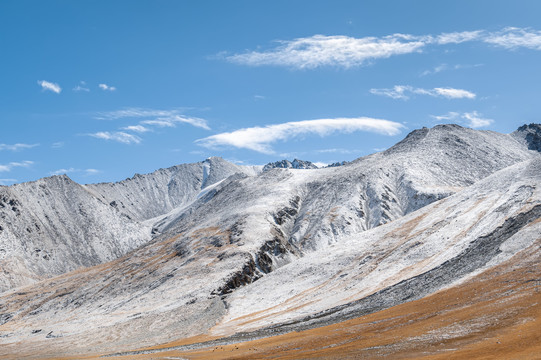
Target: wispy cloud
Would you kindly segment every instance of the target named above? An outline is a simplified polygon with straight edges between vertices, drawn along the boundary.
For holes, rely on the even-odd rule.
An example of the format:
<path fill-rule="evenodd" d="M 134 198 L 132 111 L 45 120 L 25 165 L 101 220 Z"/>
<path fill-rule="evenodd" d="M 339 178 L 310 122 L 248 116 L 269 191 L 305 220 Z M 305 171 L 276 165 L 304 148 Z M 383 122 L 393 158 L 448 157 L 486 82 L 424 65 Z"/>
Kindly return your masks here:
<path fill-rule="evenodd" d="M 44 80 L 41 80 L 37 82 L 42 88 L 45 91 L 51 91 L 58 94 L 62 91 L 61 87 L 56 83 L 49 82 Z"/>
<path fill-rule="evenodd" d="M 0 172 L 8 172 L 12 170 L 13 168 L 18 167 L 22 167 L 26 168 L 29 167 L 35 163 L 32 161 L 23 161 L 21 162 L 11 162 L 7 164 L 0 164 Z"/>
<path fill-rule="evenodd" d="M 32 144 L 16 143 L 16 144 L 9 145 L 11 144 L 0 144 L 0 150 L 19 151 L 24 149 L 28 149 L 33 148 L 39 146 L 39 144 Z"/>
<path fill-rule="evenodd" d="M 444 33 L 436 36 L 434 43 L 442 45 L 449 44 L 457 44 L 476 40 L 480 39 L 484 35 L 484 31 L 480 30 L 474 31 L 468 31 L 460 32 Z"/>
<path fill-rule="evenodd" d="M 282 66 L 297 69 L 312 69 L 324 66 L 330 66 L 348 68 L 364 65 L 374 60 L 388 58 L 392 56 L 422 52 L 427 46 L 442 46 L 476 41 L 494 45 L 506 49 L 528 48 L 535 50 L 541 50 L 541 31 L 528 28 L 514 28 L 510 27 L 496 32 L 491 32 L 483 30 L 444 33 L 437 35 L 424 35 L 396 34 L 380 37 L 365 37 L 359 38 L 337 35 L 332 36 L 318 35 L 290 40 L 276 40 L 277 46 L 265 51 L 249 51 L 238 54 L 221 53 L 217 56 L 233 63 L 252 66 Z"/>
<path fill-rule="evenodd" d="M 442 115 L 431 115 L 431 117 L 439 121 L 457 121 L 462 123 L 472 128 L 477 128 L 490 126 L 494 121 L 493 119 L 483 118 L 481 114 L 476 111 L 461 113 L 457 112 L 450 112 L 446 114 Z"/>
<path fill-rule="evenodd" d="M 305 134 L 315 134 L 321 136 L 326 136 L 336 132 L 347 133 L 358 131 L 365 131 L 377 133 L 390 136 L 398 134 L 404 126 L 399 123 L 386 120 L 362 117 L 357 118 L 341 118 L 309 120 L 269 125 L 262 127 L 243 128 L 235 131 L 217 134 L 195 141 L 200 145 L 210 148 L 214 148 L 222 146 L 229 146 L 253 150 L 258 152 L 270 154 L 275 153 L 270 144 L 280 141 L 285 141 L 299 136 Z"/>
<path fill-rule="evenodd" d="M 139 108 L 129 108 L 115 111 L 98 113 L 96 118 L 104 120 L 112 120 L 123 119 L 154 118 L 146 120 L 140 122 L 140 124 L 161 127 L 176 127 L 177 124 L 184 123 L 207 130 L 210 130 L 206 120 L 195 117 L 189 117 L 182 114 L 182 109 L 163 110 Z"/>
<path fill-rule="evenodd" d="M 123 130 L 131 131 L 139 133 L 143 133 L 151 131 L 151 130 L 141 125 L 133 125 L 129 126 L 121 128 Z"/>
<path fill-rule="evenodd" d="M 210 127 L 206 124 L 208 123 L 203 119 L 198 118 L 194 117 L 189 117 L 178 115 L 168 117 L 164 118 L 158 118 L 153 120 L 149 120 L 141 121 L 141 124 L 151 125 L 159 127 L 176 127 L 177 124 L 182 123 L 186 123 L 196 127 L 202 128 L 210 131 Z"/>
<path fill-rule="evenodd" d="M 257 66 L 268 65 L 283 66 L 301 69 L 310 69 L 322 66 L 335 66 L 347 68 L 362 65 L 371 60 L 390 57 L 394 55 L 405 54 L 420 51 L 426 44 L 427 38 L 410 35 L 395 34 L 380 38 L 374 37 L 355 38 L 346 36 L 335 36 L 315 35 L 311 37 L 299 38 L 289 41 L 278 41 L 278 47 L 265 52 L 252 51 L 241 54 L 225 56 L 228 61 L 245 65 Z"/>
<path fill-rule="evenodd" d="M 126 144 L 134 144 L 132 143 L 138 144 L 143 140 L 136 135 L 127 133 L 120 131 L 113 132 L 104 131 L 88 134 L 90 136 L 101 139 L 114 141 Z"/>
<path fill-rule="evenodd" d="M 528 28 L 507 27 L 498 32 L 491 33 L 484 37 L 483 41 L 490 44 L 507 49 L 514 50 L 522 47 L 534 50 L 541 50 L 541 31 Z"/>
<path fill-rule="evenodd" d="M 449 113 L 442 115 L 431 115 L 431 117 L 439 121 L 446 120 L 454 120 L 460 118 L 460 113 L 456 112 L 449 112 Z"/>
<path fill-rule="evenodd" d="M 353 149 L 335 148 L 331 148 L 329 149 L 322 149 L 314 151 L 314 152 L 319 153 L 328 153 L 347 154 L 353 154 L 361 152 L 361 150 L 357 149 Z"/>
<path fill-rule="evenodd" d="M 82 173 L 86 176 L 94 175 L 99 173 L 102 171 L 95 169 L 90 168 L 88 169 L 79 169 L 71 167 L 72 168 L 64 169 L 64 168 L 49 172 L 49 175 L 58 175 L 74 173 Z"/>
<path fill-rule="evenodd" d="M 56 142 L 52 144 L 51 147 L 54 148 L 62 148 L 64 146 L 64 142 Z"/>
<path fill-rule="evenodd" d="M 449 99 L 462 99 L 460 98 L 475 99 L 476 94 L 467 90 L 451 88 L 439 88 L 441 87 L 430 89 L 417 88 L 407 85 L 397 85 L 392 88 L 372 89 L 370 90 L 371 94 L 389 97 L 395 99 L 408 100 L 411 94 L 426 95 L 434 97 L 443 97 Z"/>
<path fill-rule="evenodd" d="M 17 179 L 0 179 L 0 185 L 4 185 L 3 186 L 12 184 L 18 181 Z"/>
<path fill-rule="evenodd" d="M 72 91 L 79 92 L 88 92 L 91 90 L 87 87 L 86 86 L 86 82 L 84 81 L 80 81 L 78 85 L 72 89 Z"/>
<path fill-rule="evenodd" d="M 78 85 L 72 89 L 72 91 L 77 92 L 88 92 L 91 90 L 88 88 L 86 88 L 80 85 Z"/>
<path fill-rule="evenodd" d="M 96 119 L 107 120 L 128 119 L 139 120 L 138 124 L 121 127 L 118 131 L 103 131 L 87 135 L 98 138 L 120 142 L 126 144 L 140 143 L 142 139 L 141 137 L 132 133 L 142 134 L 153 131 L 153 128 L 164 128 L 166 127 L 173 128 L 180 124 L 184 123 L 210 131 L 210 128 L 204 119 L 182 115 L 180 109 L 164 110 L 137 108 L 128 108 L 120 110 L 108 112 L 101 112 L 96 115 Z M 145 120 L 141 120 L 141 118 L 148 118 Z"/>
<path fill-rule="evenodd" d="M 474 112 L 465 113 L 461 116 L 465 119 L 469 121 L 469 126 L 473 128 L 485 127 L 490 125 L 495 121 L 492 119 L 484 118 L 476 111 L 472 111 Z"/>
<path fill-rule="evenodd" d="M 116 87 L 112 86 L 110 86 L 104 83 L 100 83 L 98 86 L 101 90 L 106 91 L 111 91 L 111 92 L 116 90 Z"/>
<path fill-rule="evenodd" d="M 447 64 L 443 63 L 443 64 L 438 65 L 431 69 L 423 71 L 420 75 L 420 76 L 424 76 L 436 74 L 442 72 L 451 70 L 468 69 L 483 66 L 483 64 L 476 64 L 472 65 L 466 64 L 458 64 L 451 66 Z"/>

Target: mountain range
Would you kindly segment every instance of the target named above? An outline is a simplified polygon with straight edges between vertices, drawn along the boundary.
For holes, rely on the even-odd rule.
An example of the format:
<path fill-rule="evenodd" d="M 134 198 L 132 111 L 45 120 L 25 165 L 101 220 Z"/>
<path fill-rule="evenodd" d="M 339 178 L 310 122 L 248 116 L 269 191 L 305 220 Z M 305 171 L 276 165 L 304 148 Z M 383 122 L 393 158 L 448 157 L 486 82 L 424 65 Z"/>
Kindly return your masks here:
<path fill-rule="evenodd" d="M 305 160 L 281 161 L 262 166 L 240 166 L 215 157 L 193 164 L 180 165 L 113 183 L 79 185 L 64 175 L 0 188 L 0 358 L 8 358 L 178 358 L 420 358 L 475 358 L 488 354 L 497 357 L 535 357 L 540 351 L 541 294 L 541 124 L 523 125 L 510 135 L 471 129 L 452 124 L 414 130 L 390 149 L 335 166 L 320 168 Z"/>

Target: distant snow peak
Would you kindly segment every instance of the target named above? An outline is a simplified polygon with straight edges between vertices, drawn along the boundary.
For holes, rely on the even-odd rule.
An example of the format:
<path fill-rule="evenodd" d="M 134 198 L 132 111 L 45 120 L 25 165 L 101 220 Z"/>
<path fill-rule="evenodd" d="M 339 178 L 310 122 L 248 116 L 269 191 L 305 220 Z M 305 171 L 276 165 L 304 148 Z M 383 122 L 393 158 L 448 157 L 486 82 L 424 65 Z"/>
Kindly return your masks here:
<path fill-rule="evenodd" d="M 309 161 L 299 160 L 300 159 L 295 159 L 291 162 L 286 159 L 278 161 L 269 163 L 263 167 L 263 171 L 266 171 L 275 168 L 282 168 L 305 169 L 317 169 L 318 167 L 313 163 Z"/>

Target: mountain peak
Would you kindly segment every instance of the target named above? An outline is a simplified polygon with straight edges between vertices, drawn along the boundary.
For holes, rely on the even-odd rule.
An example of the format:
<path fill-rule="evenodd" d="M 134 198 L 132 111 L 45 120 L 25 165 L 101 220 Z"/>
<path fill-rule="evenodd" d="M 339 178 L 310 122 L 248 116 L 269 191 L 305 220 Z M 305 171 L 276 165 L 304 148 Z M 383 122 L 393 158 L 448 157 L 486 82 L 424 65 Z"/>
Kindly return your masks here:
<path fill-rule="evenodd" d="M 541 124 L 530 123 L 532 124 L 520 126 L 516 131 L 510 134 L 518 140 L 526 144 L 529 150 L 533 150 L 541 152 Z"/>
<path fill-rule="evenodd" d="M 266 171 L 275 168 L 281 168 L 304 169 L 316 169 L 319 167 L 312 163 L 313 162 L 303 160 L 295 159 L 291 162 L 289 160 L 285 159 L 283 160 L 270 163 L 269 163 L 263 167 L 263 171 Z"/>

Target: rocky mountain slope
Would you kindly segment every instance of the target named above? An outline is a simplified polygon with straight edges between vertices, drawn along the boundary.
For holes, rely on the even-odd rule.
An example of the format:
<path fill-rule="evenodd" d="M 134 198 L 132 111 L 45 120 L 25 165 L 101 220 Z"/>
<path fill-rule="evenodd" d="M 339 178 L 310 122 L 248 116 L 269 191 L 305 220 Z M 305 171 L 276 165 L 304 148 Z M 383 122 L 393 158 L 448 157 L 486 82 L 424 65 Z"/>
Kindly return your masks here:
<path fill-rule="evenodd" d="M 108 187 L 129 187 L 152 203 L 155 199 L 145 194 L 159 182 L 130 181 L 128 185 L 101 185 L 83 187 L 99 193 L 93 201 L 101 201 L 125 217 L 131 214 L 159 231 L 147 243 L 115 260 L 9 291 L 0 296 L 0 342 L 6 356 L 33 357 L 112 353 L 179 340 L 183 342 L 163 346 L 183 357 L 200 348 L 204 350 L 295 331 L 305 331 L 368 316 L 408 302 L 420 301 L 444 289 L 452 288 L 513 261 L 517 269 L 527 263 L 522 252 L 529 248 L 529 261 L 541 255 L 537 243 L 541 241 L 541 155 L 533 149 L 538 125 L 531 125 L 510 135 L 464 128 L 454 125 L 444 125 L 416 130 L 392 148 L 341 166 L 321 169 L 271 169 L 254 176 L 243 171 L 214 182 L 176 207 L 170 202 L 159 210 L 143 211 L 128 190 L 116 197 L 117 207 L 106 202 L 116 193 Z M 436 342 L 461 336 L 461 332 L 444 331 L 431 335 Z M 478 328 L 488 327 L 492 320 L 477 321 Z M 156 359 L 157 348 L 145 353 Z M 147 355 L 129 352 L 128 357 Z"/>
<path fill-rule="evenodd" d="M 260 167 L 254 166 L 242 166 L 236 165 L 217 157 L 212 157 L 202 162 L 190 164 L 183 164 L 164 169 L 160 169 L 152 173 L 144 175 L 136 174 L 131 178 L 115 183 L 104 183 L 87 185 L 87 188 L 96 192 L 106 201 L 113 201 L 115 205 L 134 215 L 137 220 L 144 221 L 167 213 L 176 208 L 184 206 L 194 201 L 202 190 L 236 173 L 255 175 L 261 171 Z"/>
<path fill-rule="evenodd" d="M 8 187 L 0 185 L 0 266 L 2 270 L 0 277 L 0 292 L 13 287 L 24 285 L 55 275 L 113 260 L 146 243 L 152 238 L 152 220 L 149 225 L 142 221 L 164 214 L 174 208 L 192 203 L 206 189 L 235 173 L 255 175 L 260 168 L 238 166 L 219 158 L 210 158 L 201 163 L 179 165 L 144 175 L 138 175 L 120 182 L 89 185 L 79 185 L 66 176 L 55 176 Z"/>

